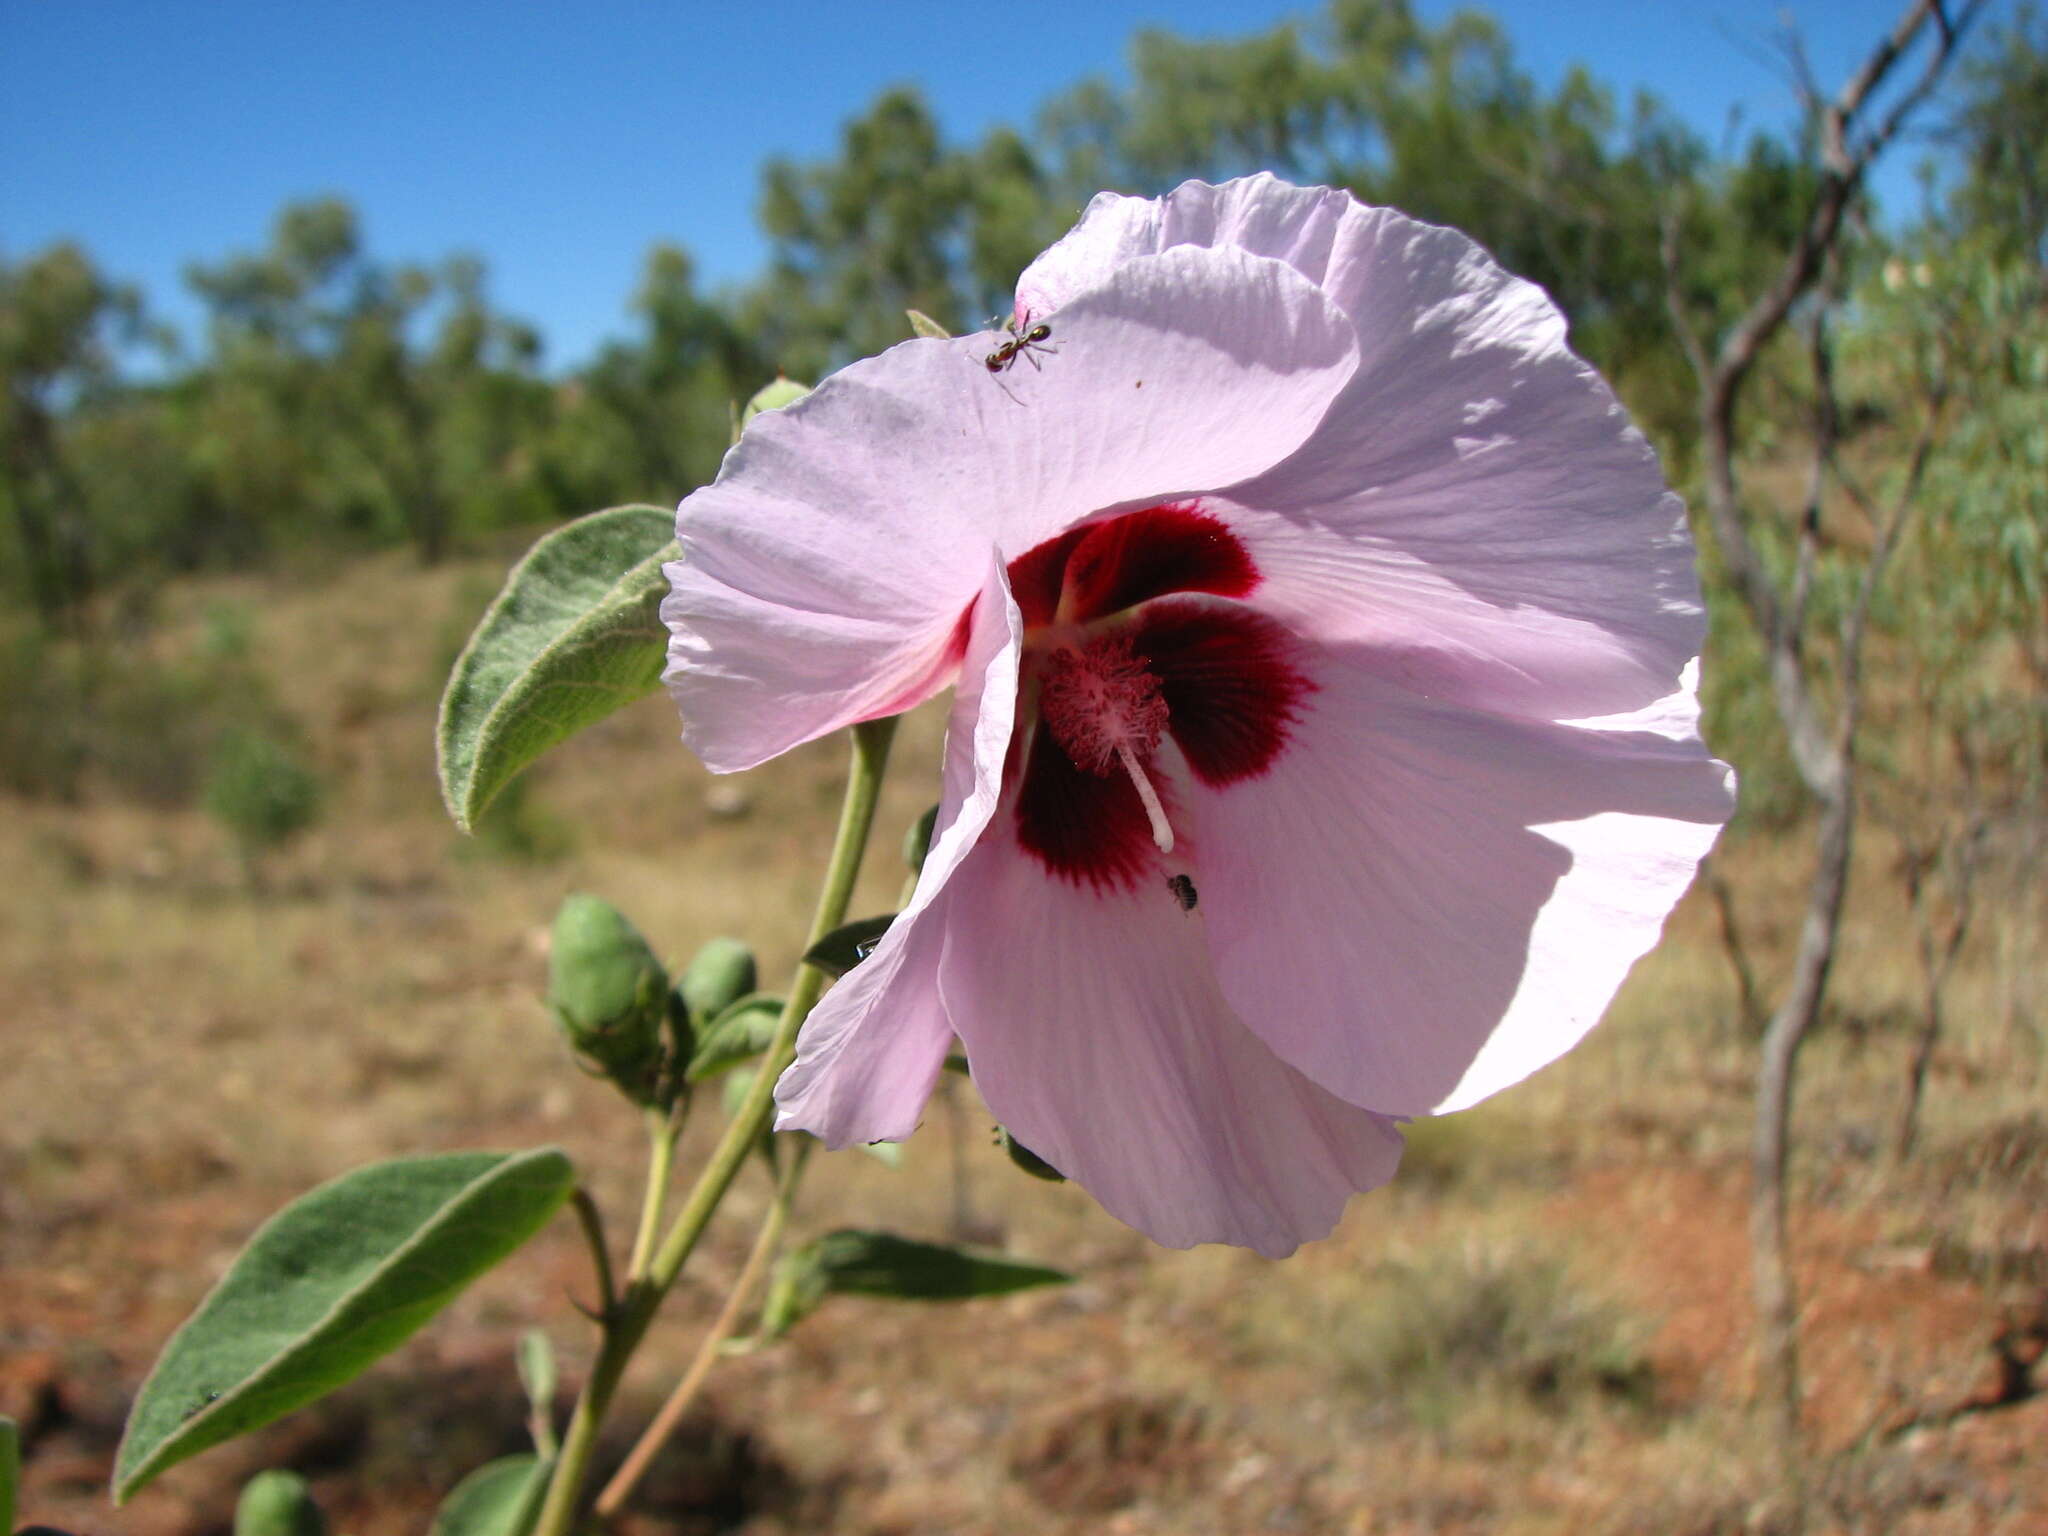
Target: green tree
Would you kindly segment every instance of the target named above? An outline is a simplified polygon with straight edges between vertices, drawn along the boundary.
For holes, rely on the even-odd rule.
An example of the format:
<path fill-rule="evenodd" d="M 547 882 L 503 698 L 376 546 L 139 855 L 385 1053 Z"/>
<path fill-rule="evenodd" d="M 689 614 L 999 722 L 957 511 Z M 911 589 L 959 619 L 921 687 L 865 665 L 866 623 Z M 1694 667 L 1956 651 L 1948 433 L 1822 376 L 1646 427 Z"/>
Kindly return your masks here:
<path fill-rule="evenodd" d="M 759 217 L 772 243 L 769 269 L 744 310 L 746 322 L 777 366 L 796 377 L 814 378 L 849 359 L 881 350 L 906 336 L 905 309 L 918 308 L 955 332 L 964 328 L 970 311 L 962 261 L 973 204 L 967 158 L 943 145 L 939 128 L 919 93 L 907 86 L 885 90 L 866 114 L 847 125 L 837 159 L 802 166 L 778 157 L 765 170 Z"/>
<path fill-rule="evenodd" d="M 2013 21 L 1986 34 L 1986 45 L 1961 70 L 1962 99 L 1945 135 L 1962 163 L 1951 201 L 1954 224 L 1979 233 L 1995 256 L 2025 259 L 2037 267 L 2048 266 L 2048 16 L 2031 4 L 2022 4 Z"/>
<path fill-rule="evenodd" d="M 691 256 L 677 245 L 659 243 L 649 251 L 632 305 L 640 329 L 637 337 L 609 344 L 566 390 L 547 446 L 547 472 L 560 504 L 569 511 L 630 501 L 673 502 L 711 477 L 730 442 L 731 405 L 752 393 L 771 373 L 755 340 L 725 302 L 699 291 Z"/>
<path fill-rule="evenodd" d="M 549 395 L 536 376 L 540 342 L 531 328 L 494 314 L 488 303 L 483 263 L 461 255 L 435 267 L 377 262 L 366 252 L 355 210 L 339 199 L 289 205 L 280 215 L 267 250 L 189 269 L 188 280 L 209 307 L 210 360 L 200 372 L 200 448 L 211 497 L 230 524 L 278 532 L 273 523 L 410 539 L 428 562 L 444 556 L 466 512 L 489 522 L 524 504 L 517 487 L 533 473 L 519 446 L 545 419 Z"/>
<path fill-rule="evenodd" d="M 69 616 L 92 590 L 99 570 L 84 495 L 62 441 L 64 420 L 101 400 L 114 386 L 120 342 L 139 335 L 141 308 L 136 294 L 106 278 L 81 248 L 62 242 L 16 264 L 0 260 L 0 494 L 15 543 L 9 565 L 41 618 L 48 623 Z"/>

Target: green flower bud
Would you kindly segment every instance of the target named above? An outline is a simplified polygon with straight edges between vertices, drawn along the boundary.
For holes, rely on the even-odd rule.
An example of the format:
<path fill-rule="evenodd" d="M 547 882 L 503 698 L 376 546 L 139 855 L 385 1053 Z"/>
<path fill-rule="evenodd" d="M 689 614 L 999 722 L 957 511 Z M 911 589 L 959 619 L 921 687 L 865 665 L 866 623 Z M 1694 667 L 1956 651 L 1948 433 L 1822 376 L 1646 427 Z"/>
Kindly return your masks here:
<path fill-rule="evenodd" d="M 810 392 L 811 386 L 801 384 L 779 375 L 776 379 L 755 393 L 744 406 L 741 415 L 742 428 L 763 412 L 781 409 L 794 403 Z"/>
<path fill-rule="evenodd" d="M 311 1497 L 302 1477 L 285 1470 L 269 1470 L 259 1473 L 245 1485 L 237 1505 L 233 1528 L 234 1536 L 324 1536 L 327 1528 L 323 1515 Z"/>
<path fill-rule="evenodd" d="M 698 1032 L 739 999 L 757 989 L 757 966 L 752 951 L 740 940 L 721 936 L 705 943 L 688 965 L 677 985 L 677 992 Z"/>
<path fill-rule="evenodd" d="M 905 862 L 913 875 L 920 874 L 931 844 L 939 808 L 935 803 L 906 832 L 902 851 Z"/>
<path fill-rule="evenodd" d="M 663 1050 L 661 1030 L 667 1008 L 668 976 L 643 937 L 619 911 L 598 897 L 577 893 L 566 897 L 556 917 L 550 954 L 548 1004 L 578 1060 L 595 1074 L 607 1077 L 637 1102 L 653 1103 L 659 1090 Z"/>

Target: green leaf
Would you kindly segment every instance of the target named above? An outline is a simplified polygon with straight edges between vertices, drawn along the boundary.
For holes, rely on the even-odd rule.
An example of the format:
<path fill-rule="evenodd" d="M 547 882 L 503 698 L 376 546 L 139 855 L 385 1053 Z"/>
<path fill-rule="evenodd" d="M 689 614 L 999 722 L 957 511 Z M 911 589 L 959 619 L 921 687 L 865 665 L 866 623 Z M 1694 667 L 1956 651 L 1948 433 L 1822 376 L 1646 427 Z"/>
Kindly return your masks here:
<path fill-rule="evenodd" d="M 825 971 L 835 978 L 843 976 L 865 957 L 894 920 L 895 914 L 885 914 L 850 922 L 832 931 L 805 952 L 803 961 Z"/>
<path fill-rule="evenodd" d="M 665 665 L 667 633 L 658 613 L 667 585 L 661 564 L 676 557 L 673 511 L 648 505 L 627 505 L 585 516 L 542 538 L 513 569 L 454 666 L 442 701 L 438 737 L 440 779 L 447 808 L 460 827 L 469 831 L 498 792 L 543 751 L 657 687 Z"/>
<path fill-rule="evenodd" d="M 915 1300 L 951 1300 L 1004 1294 L 1041 1285 L 1069 1283 L 1075 1277 L 1063 1271 L 997 1254 L 955 1246 L 926 1243 L 872 1230 L 842 1229 L 818 1238 L 804 1250 L 822 1275 L 826 1292 Z"/>
<path fill-rule="evenodd" d="M 713 1077 L 761 1054 L 770 1044 L 784 1006 L 783 998 L 758 993 L 742 998 L 727 1008 L 702 1031 L 685 1074 L 687 1081 L 694 1083 Z"/>
<path fill-rule="evenodd" d="M 528 1400 L 537 1450 L 541 1455 L 550 1457 L 555 1454 L 554 1403 L 557 1387 L 557 1370 L 555 1354 L 548 1334 L 540 1328 L 530 1328 L 522 1332 L 517 1347 L 517 1371 Z"/>
<path fill-rule="evenodd" d="M 270 1470 L 258 1473 L 244 1488 L 237 1504 L 233 1529 L 234 1536 L 325 1536 L 327 1524 L 301 1476 L 288 1470 Z"/>
<path fill-rule="evenodd" d="M 0 1533 L 10 1532 L 14 1528 L 20 1469 L 20 1448 L 18 1426 L 10 1417 L 0 1415 Z"/>
<path fill-rule="evenodd" d="M 950 339 L 951 333 L 925 313 L 913 307 L 905 311 L 914 335 L 921 338 Z"/>
<path fill-rule="evenodd" d="M 1065 1182 L 1065 1176 L 1058 1170 L 1018 1140 L 1005 1128 L 1000 1133 L 1002 1145 L 1011 1162 L 1021 1170 L 1035 1178 L 1054 1183 Z"/>
<path fill-rule="evenodd" d="M 165 1468 L 304 1405 L 350 1380 L 418 1329 L 468 1284 L 534 1234 L 571 1192 L 575 1172 L 563 1151 L 547 1148 L 523 1152 L 470 1152 L 394 1160 L 354 1171 L 302 1196 L 260 1228 L 223 1278 L 166 1346 L 136 1400 L 116 1459 L 114 1500 L 121 1503 Z"/>
<path fill-rule="evenodd" d="M 552 1462 L 523 1453 L 490 1462 L 466 1476 L 437 1511 L 428 1536 L 525 1536 L 531 1529 L 544 1500 Z"/>

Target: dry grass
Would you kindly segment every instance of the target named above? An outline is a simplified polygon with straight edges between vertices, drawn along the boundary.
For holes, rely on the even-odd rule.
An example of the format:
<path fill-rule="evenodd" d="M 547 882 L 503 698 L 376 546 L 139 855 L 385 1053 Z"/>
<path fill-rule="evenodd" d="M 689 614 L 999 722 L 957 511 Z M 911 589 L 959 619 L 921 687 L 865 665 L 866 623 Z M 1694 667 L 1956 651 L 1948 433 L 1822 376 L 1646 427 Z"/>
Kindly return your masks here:
<path fill-rule="evenodd" d="M 853 1219 L 939 1237 L 958 1227 L 1080 1271 L 1075 1287 L 952 1309 L 837 1300 L 779 1348 L 726 1362 L 689 1434 L 651 1485 L 642 1532 L 1227 1532 L 1756 1532 L 1783 1518 L 1748 1418 L 1743 1167 L 1752 1061 L 1708 902 L 1690 899 L 1591 1041 L 1563 1064 L 1469 1114 L 1416 1127 L 1403 1177 L 1355 1204 L 1336 1235 L 1277 1266 L 1236 1251 L 1162 1252 L 1102 1215 L 1079 1191 L 1017 1177 L 971 1098 L 936 1109 L 896 1172 L 858 1154 L 819 1159 L 797 1235 Z M 248 890 L 224 835 L 197 813 L 93 795 L 77 806 L 14 800 L 0 823 L 0 1010 L 7 1032 L 0 1096 L 0 1407 L 32 1424 L 28 1516 L 88 1531 L 115 1529 L 97 1491 L 124 1403 L 156 1349 L 258 1219 L 305 1186 L 368 1159 L 423 1149 L 561 1141 L 614 1213 L 627 1209 L 637 1152 L 630 1117 L 562 1061 L 538 1003 L 544 929 L 563 892 L 591 888 L 619 903 L 674 960 L 717 931 L 754 942 L 771 978 L 788 967 L 835 806 L 841 749 L 822 743 L 733 782 L 715 783 L 678 747 L 664 701 L 629 709 L 539 767 L 525 807 L 561 856 L 508 858 L 461 843 L 438 810 L 430 724 L 443 666 L 504 564 L 496 557 L 423 573 L 398 560 L 164 592 L 156 641 L 177 653 L 226 601 L 252 616 L 251 647 L 328 784 L 327 817 Z M 2048 1521 L 2041 1399 L 1884 1442 L 1884 1428 L 1980 1392 L 1999 1320 L 2048 1282 L 2048 1127 L 2043 1120 L 2041 890 L 2010 869 L 1956 979 L 1919 1157 L 1895 1167 L 1886 1153 L 1918 980 L 1880 829 L 1867 843 L 1832 1014 L 1806 1059 L 1798 1172 L 1818 1487 L 1839 1531 L 2020 1532 Z M 202 1457 L 117 1518 L 144 1536 L 218 1530 L 237 1478 L 264 1461 L 298 1464 L 354 1536 L 417 1530 L 430 1497 L 520 1433 L 509 1349 L 519 1324 L 543 1321 L 579 1371 L 590 1335 L 563 1303 L 589 1289 L 570 1233 L 553 1230 L 371 1379 L 255 1443 Z M 1727 860 L 1767 973 L 1789 945 L 1805 851 L 1796 837 L 1735 847 Z M 930 799 L 940 720 L 928 710 L 906 729 L 859 909 L 885 911 L 897 892 L 894 840 Z M 748 1181 L 656 1338 L 655 1358 L 678 1365 L 738 1262 L 765 1191 Z M 632 1386 L 644 1410 L 665 1387 L 652 1366 Z"/>

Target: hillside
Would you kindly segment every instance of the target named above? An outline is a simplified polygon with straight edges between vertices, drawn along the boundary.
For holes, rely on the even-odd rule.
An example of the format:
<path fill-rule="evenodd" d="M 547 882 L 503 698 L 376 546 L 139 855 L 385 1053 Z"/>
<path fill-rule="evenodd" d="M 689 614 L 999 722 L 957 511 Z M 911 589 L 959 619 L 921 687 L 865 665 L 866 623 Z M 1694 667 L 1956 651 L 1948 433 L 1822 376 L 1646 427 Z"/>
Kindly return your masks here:
<path fill-rule="evenodd" d="M 576 1236 L 562 1220 L 369 1379 L 264 1435 L 182 1466 L 117 1515 L 102 1491 L 124 1409 L 154 1354 L 259 1220 L 305 1187 L 370 1159 L 422 1150 L 563 1143 L 612 1212 L 627 1208 L 639 1139 L 607 1089 L 569 1068 L 539 1002 L 548 920 L 567 891 L 603 893 L 677 962 L 717 932 L 752 942 L 770 979 L 787 973 L 836 806 L 842 748 L 823 742 L 735 780 L 714 780 L 680 747 L 668 702 L 649 698 L 542 762 L 509 819 L 468 843 L 445 820 L 434 784 L 431 723 L 444 669 L 517 545 L 423 569 L 399 554 L 170 587 L 124 641 L 143 680 L 217 666 L 261 694 L 324 788 L 319 821 L 248 866 L 168 761 L 206 689 L 140 706 L 125 766 L 82 770 L 73 801 L 15 794 L 0 817 L 0 1297 L 0 1409 L 23 1423 L 29 1449 L 24 1517 L 80 1531 L 192 1536 L 224 1530 L 238 1483 L 259 1465 L 297 1466 L 352 1536 L 411 1532 L 463 1470 L 522 1443 L 523 1408 L 509 1354 L 520 1327 L 546 1325 L 576 1378 L 593 1334 L 564 1303 L 588 1290 Z M 966 1090 L 937 1103 L 897 1169 L 853 1152 L 821 1159 L 797 1211 L 797 1238 L 850 1221 L 995 1243 L 1079 1270 L 1077 1286 L 936 1310 L 839 1299 L 777 1347 L 727 1360 L 645 1493 L 637 1530 L 911 1536 L 985 1532 L 1729 1532 L 1770 1528 L 1771 1457 L 1748 1418 L 1746 1156 L 1754 1046 L 1741 1025 L 1714 902 L 1695 890 L 1586 1048 L 1474 1112 L 1419 1126 L 1396 1184 L 1355 1202 L 1337 1235 L 1278 1265 L 1234 1251 L 1163 1252 L 1104 1216 L 1078 1191 L 1017 1176 Z M 1981 1533 L 2048 1529 L 2048 1398 L 1994 1404 L 2048 1341 L 2048 1132 L 2041 893 L 2017 864 L 1987 874 L 1997 896 L 1960 957 L 1918 1153 L 1902 1166 L 1889 1153 L 1921 985 L 1883 829 L 1867 834 L 1831 1014 L 1805 1058 L 1797 1175 L 1811 1424 L 1830 1457 L 1816 1475 L 1842 1532 Z M 630 1388 L 636 1426 L 666 1392 L 744 1252 L 767 1185 L 748 1173 Z M 1764 972 L 1788 948 L 1804 854 L 1797 825 L 1717 854 Z M 926 709 L 906 727 L 857 911 L 888 911 L 900 880 L 895 841 L 934 795 L 941 717 Z M 702 1155 L 718 1112 L 705 1105 L 683 1152 Z M 11 741 L 70 727 L 17 714 Z"/>

